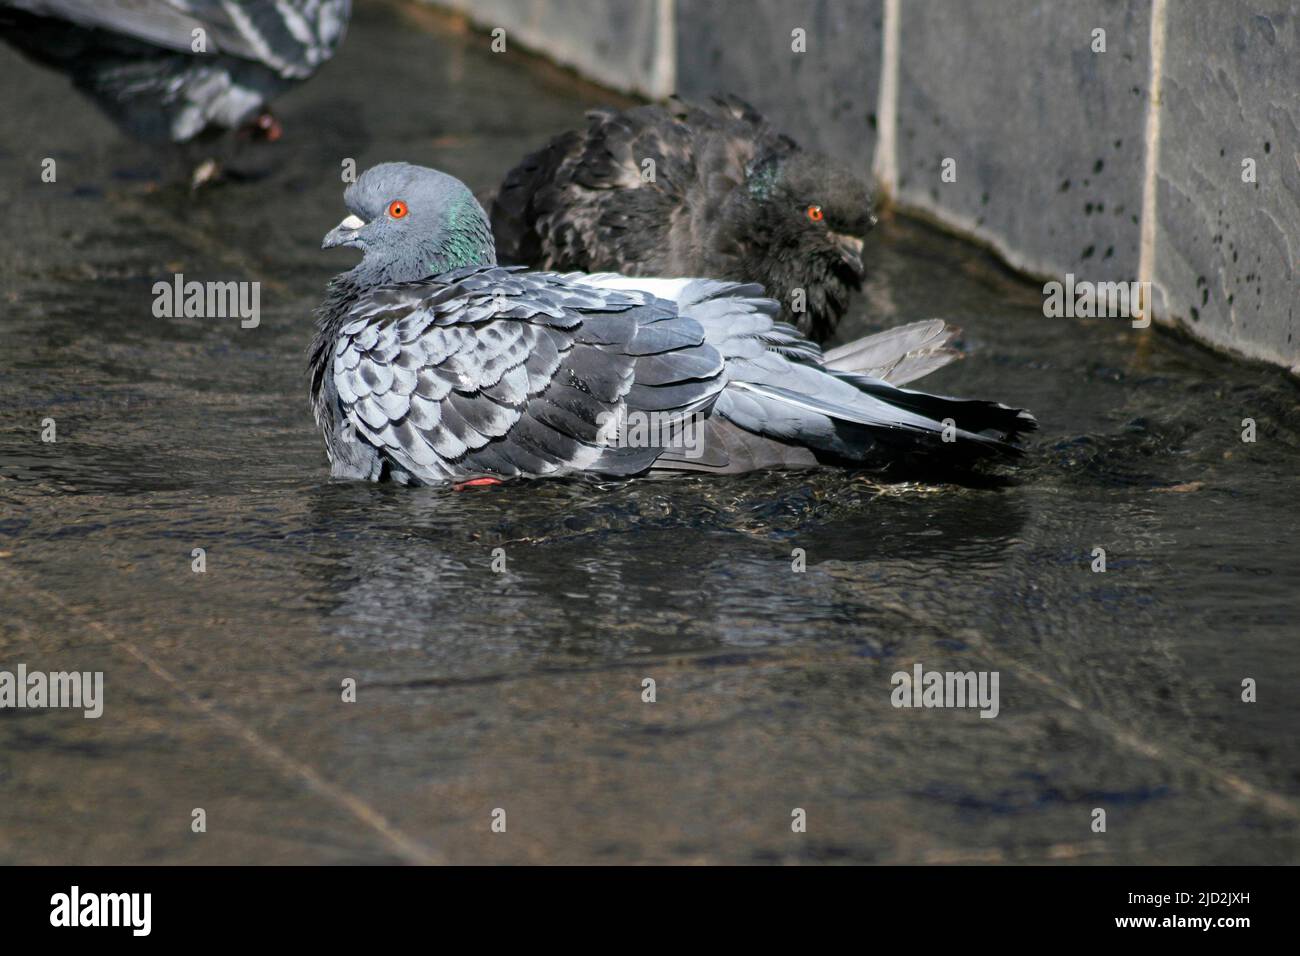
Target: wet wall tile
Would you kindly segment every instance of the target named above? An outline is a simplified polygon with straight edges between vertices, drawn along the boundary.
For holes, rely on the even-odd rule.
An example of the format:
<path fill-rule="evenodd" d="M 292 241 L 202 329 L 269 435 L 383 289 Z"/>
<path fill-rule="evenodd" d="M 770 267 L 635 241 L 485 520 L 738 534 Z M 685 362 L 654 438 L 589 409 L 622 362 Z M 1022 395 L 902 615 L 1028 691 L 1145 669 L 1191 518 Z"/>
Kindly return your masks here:
<path fill-rule="evenodd" d="M 907 0 L 901 4 L 897 159 L 900 203 L 928 213 L 993 245 L 1014 267 L 1053 277 L 1069 272 L 1090 280 L 1137 279 L 1144 150 L 1143 141 L 1149 74 L 1149 1 L 1091 0 L 1067 4 L 1038 0 Z M 955 182 L 941 181 L 943 160 L 955 159 Z M 1105 52 L 1093 52 L 1093 30 L 1105 30 Z"/>
<path fill-rule="evenodd" d="M 507 43 L 513 40 L 612 88 L 660 98 L 672 92 L 671 49 L 672 0 L 435 0 L 439 5 L 458 10 L 484 29 L 505 28 Z"/>
<path fill-rule="evenodd" d="M 903 0 L 900 4 L 895 195 L 899 205 L 987 243 L 1014 267 L 1035 275 L 1106 281 L 1138 279 L 1153 0 Z M 1165 39 L 1154 257 L 1157 319 L 1180 325 L 1211 345 L 1300 369 L 1295 276 L 1300 264 L 1300 80 L 1297 28 L 1300 0 L 1229 3 L 1170 2 L 1165 7 Z M 880 143 L 877 116 L 881 82 L 883 0 L 454 0 L 435 0 L 467 12 L 481 26 L 504 25 L 513 39 L 614 88 L 659 95 L 675 90 L 691 97 L 730 91 L 750 101 L 801 143 L 870 169 Z M 1255 161 L 1256 182 L 1241 182 L 1243 159 Z M 806 31 L 806 52 L 793 52 L 791 31 Z M 942 179 L 945 159 L 954 160 L 955 181 Z M 1093 49 L 1103 29 L 1105 50 Z"/>
<path fill-rule="evenodd" d="M 1297 303 L 1300 251 L 1300 3 L 1168 4 L 1157 189 L 1158 228 L 1155 261 L 1157 318 L 1178 321 L 1207 342 L 1300 370 L 1300 307 Z M 1255 182 L 1243 182 L 1246 160 L 1253 161 Z"/>
<path fill-rule="evenodd" d="M 875 144 L 880 75 L 882 0 L 676 0 L 677 89 L 682 95 L 701 96 L 721 92 L 742 96 L 806 148 L 820 150 L 869 172 Z M 793 30 L 804 30 L 805 52 L 794 52 Z"/>

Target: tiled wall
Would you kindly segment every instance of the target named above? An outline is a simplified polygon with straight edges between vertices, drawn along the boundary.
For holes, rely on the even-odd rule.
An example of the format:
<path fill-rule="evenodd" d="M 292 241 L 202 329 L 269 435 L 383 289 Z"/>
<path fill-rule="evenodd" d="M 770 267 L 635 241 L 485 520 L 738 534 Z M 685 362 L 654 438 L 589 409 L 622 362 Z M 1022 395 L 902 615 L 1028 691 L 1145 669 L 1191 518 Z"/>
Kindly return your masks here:
<path fill-rule="evenodd" d="M 654 98 L 672 93 L 674 82 L 673 41 L 674 0 L 428 0 L 464 14 L 485 30 L 505 28 L 507 46 L 516 42 L 609 87 Z"/>
<path fill-rule="evenodd" d="M 991 245 L 1014 267 L 1047 280 L 1152 281 L 1154 317 L 1225 350 L 1300 370 L 1300 59 L 1299 0 L 738 0 L 434 0 L 465 11 L 482 27 L 502 26 L 522 43 L 613 87 L 653 96 L 731 91 L 751 101 L 800 142 L 859 164 L 900 207 L 920 212 Z M 803 52 L 797 52 L 794 30 L 803 30 Z"/>
<path fill-rule="evenodd" d="M 1165 299 L 1156 303 L 1206 341 L 1286 364 L 1296 371 L 1300 358 L 1300 128 L 1300 3 L 1171 2 L 1167 10 L 1156 185 L 1154 278 Z M 1254 160 L 1255 183 L 1243 182 L 1244 160 Z"/>

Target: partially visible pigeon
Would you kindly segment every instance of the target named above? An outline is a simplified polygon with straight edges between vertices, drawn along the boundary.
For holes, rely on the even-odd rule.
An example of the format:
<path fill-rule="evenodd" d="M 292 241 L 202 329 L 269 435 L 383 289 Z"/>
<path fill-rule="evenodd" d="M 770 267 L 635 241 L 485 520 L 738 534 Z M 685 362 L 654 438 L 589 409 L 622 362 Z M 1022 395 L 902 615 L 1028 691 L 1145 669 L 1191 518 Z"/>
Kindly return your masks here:
<path fill-rule="evenodd" d="M 863 279 L 863 242 L 875 221 L 869 189 L 851 170 L 827 157 L 803 151 L 744 102 L 731 96 L 695 106 L 673 98 L 667 106 L 647 105 L 621 112 L 608 109 L 589 111 L 587 130 L 564 132 L 508 173 L 493 202 L 491 219 L 501 262 L 543 269 L 605 271 L 644 276 L 700 276 L 759 283 L 783 305 L 783 318 L 817 341 L 828 339 Z"/>
<path fill-rule="evenodd" d="M 579 473 L 623 477 L 682 471 L 723 473 L 825 464 L 882 466 L 912 458 L 959 464 L 1019 453 L 1011 441 L 1037 424 L 1028 412 L 985 401 L 946 398 L 902 389 L 885 379 L 907 380 L 951 359 L 943 322 L 922 322 L 844 346 L 828 354 L 778 318 L 780 307 L 755 285 L 704 279 L 667 280 L 525 271 L 496 266 L 491 231 L 481 207 L 464 184 L 442 172 L 391 162 L 367 170 L 344 194 L 350 215 L 325 237 L 322 247 L 353 246 L 365 253 L 357 267 L 332 279 L 310 357 L 312 405 L 336 476 L 417 484 L 474 483 Z"/>
<path fill-rule="evenodd" d="M 333 55 L 344 36 L 352 0 L 29 0 L 0 0 L 0 30 L 7 41 L 33 60 L 66 72 L 75 84 L 129 133 L 146 141 L 187 143 L 206 133 L 245 128 L 253 136 L 274 140 L 281 129 L 267 107 L 270 100 L 310 74 Z"/>

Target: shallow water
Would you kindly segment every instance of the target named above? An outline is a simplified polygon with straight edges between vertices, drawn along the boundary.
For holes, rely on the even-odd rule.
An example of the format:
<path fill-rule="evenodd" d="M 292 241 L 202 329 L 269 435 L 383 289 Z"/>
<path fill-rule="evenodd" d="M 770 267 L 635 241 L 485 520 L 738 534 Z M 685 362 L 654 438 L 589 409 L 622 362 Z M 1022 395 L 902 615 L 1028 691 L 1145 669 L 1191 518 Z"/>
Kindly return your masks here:
<path fill-rule="evenodd" d="M 868 247 L 875 270 L 846 334 L 938 314 L 963 326 L 968 359 L 924 380 L 929 390 L 991 397 L 1033 409 L 1043 423 L 1012 483 L 999 489 L 892 485 L 834 471 L 606 485 L 558 481 L 460 492 L 332 483 L 306 400 L 305 355 L 314 304 L 351 253 L 319 251 L 320 236 L 343 216 L 338 163 L 403 159 L 440 166 L 485 191 L 523 152 L 609 96 L 528 58 L 488 54 L 485 41 L 429 14 L 366 4 L 339 59 L 279 105 L 286 131 L 265 178 L 199 193 L 151 185 L 163 169 L 148 150 L 124 140 L 61 80 L 0 51 L 4 75 L 0 192 L 10 216 L 0 268 L 0 669 L 104 670 L 106 707 L 99 721 L 66 711 L 0 711 L 0 862 L 1194 862 L 1296 862 L 1300 812 L 1298 631 L 1300 422 L 1294 381 L 1113 320 L 1045 320 L 1039 290 L 1011 278 L 978 250 L 903 219 L 886 222 Z M 188 278 L 261 280 L 262 322 L 152 317 L 152 284 L 179 271 Z M 1001 713 L 893 708 L 890 675 L 920 661 L 929 670 L 998 671 Z M 39 182 L 44 156 L 58 159 L 58 183 Z M 1240 702 L 1245 677 L 1258 680 L 1258 703 Z M 807 833 L 790 832 L 794 807 L 807 811 Z M 1258 421 L 1258 442 L 1239 439 L 1245 417 Z M 1107 833 L 1092 833 L 1093 808 L 1107 810 Z M 206 573 L 191 571 L 191 549 L 206 549 Z M 40 441 L 44 418 L 56 420 L 57 443 Z M 1107 550 L 1106 574 L 1089 568 L 1097 546 Z M 345 677 L 358 682 L 356 703 L 340 700 Z M 506 810 L 506 833 L 490 832 L 494 809 Z M 792 572 L 793 549 L 807 552 L 807 572 Z M 656 681 L 657 701 L 642 702 L 642 679 Z M 190 829 L 201 806 L 208 831 Z"/>

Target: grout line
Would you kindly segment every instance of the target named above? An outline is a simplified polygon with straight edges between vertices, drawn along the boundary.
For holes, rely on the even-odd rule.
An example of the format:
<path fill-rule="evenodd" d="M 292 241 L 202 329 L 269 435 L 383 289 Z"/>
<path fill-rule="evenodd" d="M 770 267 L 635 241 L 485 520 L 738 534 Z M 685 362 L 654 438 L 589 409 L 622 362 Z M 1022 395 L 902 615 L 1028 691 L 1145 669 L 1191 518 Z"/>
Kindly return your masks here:
<path fill-rule="evenodd" d="M 677 40 L 675 26 L 675 0 L 658 0 L 656 12 L 656 48 L 651 84 L 655 98 L 664 98 L 677 93 Z"/>
<path fill-rule="evenodd" d="M 325 779 L 311 766 L 295 758 L 262 737 L 251 727 L 236 717 L 199 697 L 152 656 L 128 640 L 121 637 L 98 621 L 71 607 L 56 595 L 39 587 L 28 585 L 16 571 L 0 562 L 0 574 L 21 590 L 100 633 L 115 647 L 134 658 L 197 710 L 219 723 L 233 736 L 244 741 L 264 760 L 289 776 L 297 777 L 318 794 L 353 816 L 380 835 L 396 854 L 414 864 L 436 864 L 442 862 L 431 850 L 418 844 L 400 831 L 377 810 L 360 798 Z"/>
<path fill-rule="evenodd" d="M 1147 110 L 1144 136 L 1145 160 L 1142 195 L 1138 279 L 1144 289 L 1154 290 L 1155 250 L 1157 223 L 1157 204 L 1156 197 L 1159 150 L 1166 12 L 1167 0 L 1152 0 L 1150 47 L 1151 60 Z M 1142 301 L 1142 317 L 1148 325 L 1154 313 L 1154 292 L 1150 302 Z"/>
<path fill-rule="evenodd" d="M 877 114 L 877 138 L 873 169 L 877 187 L 880 192 L 896 199 L 898 177 L 897 154 L 897 114 L 900 34 L 900 0 L 884 0 L 883 11 L 881 73 Z"/>
<path fill-rule="evenodd" d="M 1048 694 L 1082 716 L 1088 723 L 1108 736 L 1118 745 L 1168 766 L 1190 769 L 1203 775 L 1223 792 L 1244 802 L 1263 807 L 1274 814 L 1294 820 L 1300 820 L 1300 803 L 1289 796 L 1254 784 L 1238 774 L 1221 768 L 1212 762 L 1191 751 L 1160 746 L 1143 738 L 1139 729 L 1126 726 L 1110 716 L 1090 708 L 1069 689 L 1049 675 L 997 645 L 976 628 L 968 627 L 954 632 L 979 653 L 992 662 L 1004 661 L 1043 687 Z M 890 602 L 881 607 L 924 626 L 928 624 L 910 608 Z"/>

